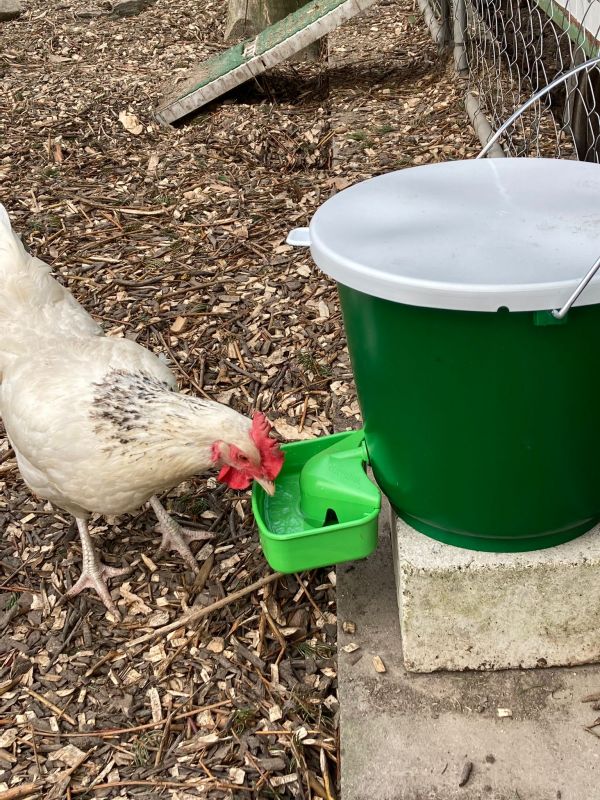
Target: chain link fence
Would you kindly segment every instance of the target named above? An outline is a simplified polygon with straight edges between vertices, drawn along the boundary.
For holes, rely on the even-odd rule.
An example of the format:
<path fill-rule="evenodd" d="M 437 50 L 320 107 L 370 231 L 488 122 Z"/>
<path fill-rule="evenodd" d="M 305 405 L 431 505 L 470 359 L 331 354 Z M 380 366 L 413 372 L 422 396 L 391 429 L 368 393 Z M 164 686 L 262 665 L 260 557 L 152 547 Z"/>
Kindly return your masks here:
<path fill-rule="evenodd" d="M 453 0 L 452 7 L 444 6 L 444 0 L 418 0 L 434 38 L 443 46 L 453 42 L 456 69 L 467 79 L 466 108 L 482 143 L 524 102 L 539 89 L 570 68 L 600 53 L 600 0 Z M 562 84 L 522 115 L 492 151 L 491 155 L 563 157 L 600 162 L 600 69 L 594 67 Z"/>

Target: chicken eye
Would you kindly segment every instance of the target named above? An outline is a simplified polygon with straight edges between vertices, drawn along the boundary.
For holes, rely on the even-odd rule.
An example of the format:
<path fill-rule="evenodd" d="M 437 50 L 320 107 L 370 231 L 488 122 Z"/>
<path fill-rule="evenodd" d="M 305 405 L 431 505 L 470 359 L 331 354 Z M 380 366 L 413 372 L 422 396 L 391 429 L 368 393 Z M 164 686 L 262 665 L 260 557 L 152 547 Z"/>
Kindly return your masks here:
<path fill-rule="evenodd" d="M 245 464 L 249 463 L 249 458 L 244 455 L 239 455 L 238 458 L 239 462 Z"/>

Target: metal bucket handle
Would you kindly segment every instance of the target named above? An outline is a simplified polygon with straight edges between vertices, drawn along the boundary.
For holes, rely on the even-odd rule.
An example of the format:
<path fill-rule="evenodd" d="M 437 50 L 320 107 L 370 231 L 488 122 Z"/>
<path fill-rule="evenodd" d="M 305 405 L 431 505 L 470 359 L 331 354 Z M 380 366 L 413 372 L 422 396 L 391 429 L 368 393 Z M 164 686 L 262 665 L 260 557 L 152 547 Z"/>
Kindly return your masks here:
<path fill-rule="evenodd" d="M 485 145 L 476 157 L 478 159 L 485 157 L 493 146 L 507 129 L 532 105 L 543 96 L 572 76 L 600 63 L 600 56 L 590 59 L 578 65 L 563 73 L 534 94 L 505 121 Z M 577 286 L 562 308 L 551 311 L 552 315 L 559 320 L 565 317 L 574 303 L 590 282 L 600 267 L 600 256 Z"/>

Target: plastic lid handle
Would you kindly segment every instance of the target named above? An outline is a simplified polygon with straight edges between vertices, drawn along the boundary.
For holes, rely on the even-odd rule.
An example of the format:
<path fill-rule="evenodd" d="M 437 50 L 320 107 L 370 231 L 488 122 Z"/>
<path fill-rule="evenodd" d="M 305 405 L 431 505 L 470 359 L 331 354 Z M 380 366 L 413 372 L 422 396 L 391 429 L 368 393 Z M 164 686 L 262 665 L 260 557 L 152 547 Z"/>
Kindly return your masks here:
<path fill-rule="evenodd" d="M 286 242 L 289 245 L 297 247 L 309 247 L 311 243 L 310 238 L 309 228 L 304 227 L 291 230 L 287 237 Z"/>

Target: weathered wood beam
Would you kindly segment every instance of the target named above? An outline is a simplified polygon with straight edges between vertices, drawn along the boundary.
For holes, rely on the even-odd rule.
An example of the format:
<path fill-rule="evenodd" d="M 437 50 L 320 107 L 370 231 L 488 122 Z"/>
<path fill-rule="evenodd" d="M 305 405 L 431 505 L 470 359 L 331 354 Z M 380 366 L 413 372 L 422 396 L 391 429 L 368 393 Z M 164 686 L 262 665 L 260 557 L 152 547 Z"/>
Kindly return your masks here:
<path fill-rule="evenodd" d="M 155 111 L 156 119 L 164 124 L 170 124 L 203 106 L 239 85 L 290 57 L 312 43 L 320 39 L 357 14 L 374 4 L 375 0 L 313 0 L 299 9 L 255 36 L 204 62 L 187 75 L 187 79 L 170 90 Z"/>

